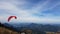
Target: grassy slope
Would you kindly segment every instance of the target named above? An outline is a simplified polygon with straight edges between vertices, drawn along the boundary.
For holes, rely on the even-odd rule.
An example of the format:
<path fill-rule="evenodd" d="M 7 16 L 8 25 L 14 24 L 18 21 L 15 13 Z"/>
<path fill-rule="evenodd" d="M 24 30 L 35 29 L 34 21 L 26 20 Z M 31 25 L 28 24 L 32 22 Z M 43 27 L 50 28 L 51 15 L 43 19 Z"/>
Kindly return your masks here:
<path fill-rule="evenodd" d="M 3 27 L 0 27 L 0 34 L 19 34 L 19 33 L 8 29 Z"/>

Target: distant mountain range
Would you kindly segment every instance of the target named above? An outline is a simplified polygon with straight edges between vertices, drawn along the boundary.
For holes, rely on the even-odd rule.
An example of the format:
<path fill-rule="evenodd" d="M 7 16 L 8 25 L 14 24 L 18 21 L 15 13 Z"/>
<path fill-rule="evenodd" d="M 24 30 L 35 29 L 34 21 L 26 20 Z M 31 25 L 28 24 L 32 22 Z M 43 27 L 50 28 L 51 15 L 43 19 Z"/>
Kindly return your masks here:
<path fill-rule="evenodd" d="M 43 34 L 43 32 L 47 31 L 50 32 L 55 32 L 60 31 L 60 25 L 56 24 L 43 24 L 31 23 L 14 23 L 16 24 L 9 23 L 11 24 L 7 23 L 2 24 L 4 25 L 0 25 L 0 26 L 5 27 L 12 30 L 19 32 L 25 29 L 30 29 L 34 32 L 40 33 L 41 31 L 42 33 Z M 0 22 L 0 24 L 1 24 L 1 23 Z"/>
<path fill-rule="evenodd" d="M 42 24 L 30 23 L 24 23 L 12 24 L 4 23 L 5 26 L 9 27 L 14 30 L 19 31 L 23 29 L 32 29 L 34 31 L 49 31 L 53 32 L 60 31 L 60 25 L 54 24 L 53 25 L 47 24 Z"/>

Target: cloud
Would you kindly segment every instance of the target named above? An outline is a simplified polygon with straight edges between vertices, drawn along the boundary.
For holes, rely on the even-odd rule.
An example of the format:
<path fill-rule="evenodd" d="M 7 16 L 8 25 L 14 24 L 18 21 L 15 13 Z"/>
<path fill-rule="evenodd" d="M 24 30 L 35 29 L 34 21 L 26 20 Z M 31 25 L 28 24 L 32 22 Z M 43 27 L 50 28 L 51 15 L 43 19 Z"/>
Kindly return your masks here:
<path fill-rule="evenodd" d="M 22 19 L 18 21 L 23 22 L 30 23 L 28 22 L 33 23 L 40 23 L 49 24 L 53 23 L 51 24 L 56 24 L 56 22 L 59 23 L 60 21 L 60 19 L 57 18 L 53 19 L 55 18 L 50 18 L 44 17 L 46 18 L 40 17 L 41 18 L 37 17 L 23 17 L 25 18 L 20 18 Z"/>
<path fill-rule="evenodd" d="M 30 15 L 31 14 L 26 11 L 28 10 L 23 10 L 20 8 L 18 9 L 16 5 L 12 4 L 9 2 L 0 2 L 0 9 L 4 10 L 4 11 L 0 11 L 0 12 L 4 14 L 0 14 L 0 16 L 4 16 L 2 17 L 6 16 L 7 19 L 9 15 L 15 15 L 21 17 L 29 17 Z M 2 20 L 1 18 L 0 20 Z M 7 21 L 6 19 L 5 21 Z M 6 10 L 7 11 L 5 11 L 5 10 Z M 4 18 L 3 17 L 3 19 L 4 19 Z"/>
<path fill-rule="evenodd" d="M 46 1 L 40 2 L 38 4 L 34 5 L 34 7 L 32 8 L 31 13 L 38 14 L 38 15 L 44 15 L 44 16 L 47 16 L 48 15 L 49 17 L 52 16 L 52 15 L 55 16 L 54 14 L 55 14 L 55 12 L 59 12 L 60 10 L 59 11 L 57 11 L 57 9 L 55 9 L 56 7 L 60 5 L 60 2 L 59 1 L 54 1 L 53 3 L 52 0 L 46 0 Z M 45 13 L 43 13 L 44 11 Z M 49 11 L 50 13 L 48 13 Z M 56 10 L 56 11 L 55 10 Z"/>
<path fill-rule="evenodd" d="M 37 23 L 42 22 L 50 22 L 48 23 L 52 22 L 50 23 L 55 22 L 60 22 L 60 17 L 58 16 L 54 16 L 52 13 L 53 13 L 52 10 L 59 5 L 60 5 L 60 2 L 55 2 L 54 0 L 53 5 L 51 1 L 53 0 L 48 0 L 44 1 L 44 0 L 43 1 L 39 1 L 39 2 L 36 0 L 36 1 L 31 3 L 32 0 L 29 2 L 29 0 L 28 1 L 26 0 L 0 0 L 1 1 L 0 4 L 0 13 L 1 11 L 0 16 L 4 17 L 2 18 L 0 17 L 1 22 L 2 21 L 6 21 L 7 23 L 7 20 L 8 16 L 12 15 L 16 15 L 18 17 L 17 20 L 13 19 L 12 18 L 11 22 L 32 22 L 36 23 L 39 22 Z M 47 13 L 49 14 L 46 13 L 50 11 L 51 13 Z M 56 4 L 55 5 L 55 3 L 56 3 Z M 50 5 L 51 5 L 51 6 L 50 7 Z M 30 9 L 27 9 L 28 8 Z M 43 12 L 44 12 L 44 13 L 43 14 Z M 41 17 L 41 15 L 42 15 L 42 16 Z M 2 20 L 3 19 L 5 20 Z"/>
<path fill-rule="evenodd" d="M 22 8 L 18 9 L 17 6 L 12 4 L 8 2 L 1 2 L 0 5 L 0 9 L 6 10 L 8 11 L 4 11 L 12 14 L 20 14 L 25 16 L 25 14 L 28 15 L 27 13 L 28 12 L 21 9 Z"/>

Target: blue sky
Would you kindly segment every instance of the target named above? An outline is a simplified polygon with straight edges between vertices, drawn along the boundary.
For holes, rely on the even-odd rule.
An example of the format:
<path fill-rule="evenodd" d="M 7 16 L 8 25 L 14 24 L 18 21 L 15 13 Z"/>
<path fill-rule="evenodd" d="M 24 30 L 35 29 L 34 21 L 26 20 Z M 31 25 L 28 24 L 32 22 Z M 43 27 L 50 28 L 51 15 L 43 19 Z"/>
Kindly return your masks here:
<path fill-rule="evenodd" d="M 17 17 L 16 21 L 15 19 L 10 20 L 12 21 L 10 22 L 27 22 L 40 23 L 57 23 L 55 22 L 59 23 L 60 21 L 60 0 L 0 0 L 0 21 L 3 22 L 7 22 L 7 18 L 12 15 L 18 16 Z"/>

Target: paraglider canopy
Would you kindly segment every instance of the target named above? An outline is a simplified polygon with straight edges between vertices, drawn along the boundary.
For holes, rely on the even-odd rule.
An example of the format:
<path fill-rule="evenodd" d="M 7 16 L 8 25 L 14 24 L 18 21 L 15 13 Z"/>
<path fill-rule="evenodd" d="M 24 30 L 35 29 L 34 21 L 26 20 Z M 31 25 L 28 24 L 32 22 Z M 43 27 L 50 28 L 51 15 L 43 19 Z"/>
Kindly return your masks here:
<path fill-rule="evenodd" d="M 13 18 L 17 19 L 17 17 L 15 16 L 9 16 L 8 18 L 8 22 Z"/>

